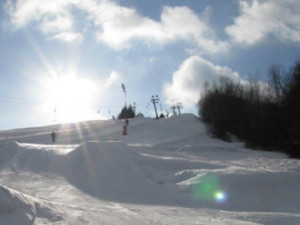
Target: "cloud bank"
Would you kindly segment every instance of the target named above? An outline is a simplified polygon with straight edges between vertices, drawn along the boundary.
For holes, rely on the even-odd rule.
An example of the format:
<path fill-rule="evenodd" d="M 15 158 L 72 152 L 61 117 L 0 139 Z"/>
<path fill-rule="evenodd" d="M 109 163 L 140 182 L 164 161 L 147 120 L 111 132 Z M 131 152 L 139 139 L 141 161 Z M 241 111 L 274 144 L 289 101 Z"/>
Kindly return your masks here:
<path fill-rule="evenodd" d="M 178 41 L 187 41 L 192 42 L 207 52 L 214 53 L 227 50 L 227 43 L 219 40 L 216 36 L 214 31 L 210 26 L 208 20 L 210 10 L 204 10 L 202 15 L 198 15 L 192 10 L 186 6 L 174 7 L 164 6 L 159 21 L 140 15 L 136 9 L 125 7 L 113 1 L 81 0 L 57 0 L 47 1 L 25 0 L 17 0 L 15 4 L 13 0 L 7 0 L 6 8 L 11 20 L 12 24 L 19 28 L 23 27 L 29 24 L 36 24 L 40 31 L 52 39 L 57 39 L 68 42 L 79 42 L 83 40 L 84 34 L 83 30 L 91 24 L 96 38 L 99 42 L 104 43 L 113 48 L 120 49 L 130 47 L 133 41 L 138 39 L 150 43 L 165 44 Z M 75 10 L 83 12 L 86 16 L 86 21 L 77 21 Z"/>
<path fill-rule="evenodd" d="M 243 45 L 250 46 L 267 39 L 270 35 L 283 42 L 293 42 L 300 43 L 300 0 L 266 0 L 262 1 L 256 0 L 251 1 L 239 1 L 240 15 L 234 19 L 234 24 L 227 27 L 226 30 L 227 34 L 231 37 L 232 41 Z"/>
<path fill-rule="evenodd" d="M 134 8 L 125 7 L 114 1 L 108 0 L 54 0 L 48 1 L 26 0 L 6 0 L 6 5 L 5 10 L 8 14 L 13 25 L 19 28 L 23 27 L 29 24 L 33 24 L 49 39 L 55 39 L 72 43 L 79 43 L 84 39 L 85 31 L 90 28 L 98 41 L 116 49 L 122 49 L 131 47 L 135 40 L 141 40 L 147 43 L 165 44 L 180 41 L 192 43 L 203 52 L 212 54 L 217 53 L 228 52 L 230 47 L 234 42 L 246 46 L 252 46 L 272 36 L 283 42 L 300 42 L 300 0 L 241 0 L 238 2 L 239 6 L 239 14 L 233 20 L 233 24 L 230 24 L 223 28 L 228 36 L 229 40 L 221 40 L 216 34 L 209 21 L 213 9 L 209 6 L 200 14 L 198 14 L 190 8 L 186 6 L 179 6 L 175 7 L 165 6 L 162 8 L 162 12 L 158 21 L 142 15 Z M 82 16 L 77 16 L 79 11 Z"/>
<path fill-rule="evenodd" d="M 211 84 L 218 81 L 221 77 L 225 77 L 229 78 L 234 81 L 239 82 L 243 81 L 240 77 L 238 73 L 227 67 L 218 66 L 210 62 L 199 56 L 192 56 L 185 60 L 176 72 L 173 73 L 172 82 L 165 84 L 163 92 L 165 97 L 167 100 L 167 104 L 172 105 L 175 103 L 180 102 L 187 108 L 193 108 L 196 104 L 200 98 L 200 96 L 203 91 L 205 82 L 209 82 Z"/>

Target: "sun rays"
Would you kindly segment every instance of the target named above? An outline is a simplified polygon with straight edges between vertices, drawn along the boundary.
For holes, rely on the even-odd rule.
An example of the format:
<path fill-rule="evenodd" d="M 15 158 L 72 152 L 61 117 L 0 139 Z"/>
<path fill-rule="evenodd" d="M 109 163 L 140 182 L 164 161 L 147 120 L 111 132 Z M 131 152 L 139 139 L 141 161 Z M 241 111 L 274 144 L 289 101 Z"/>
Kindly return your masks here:
<path fill-rule="evenodd" d="M 44 101 L 48 110 L 52 110 L 54 114 L 53 119 L 63 123 L 70 122 L 74 122 L 91 118 L 95 115 L 95 113 L 92 107 L 94 101 L 96 97 L 96 85 L 92 81 L 87 79 L 83 77 L 79 77 L 76 73 L 72 72 L 67 72 L 62 75 L 50 76 L 47 77 L 42 80 L 43 91 L 42 89 Z"/>

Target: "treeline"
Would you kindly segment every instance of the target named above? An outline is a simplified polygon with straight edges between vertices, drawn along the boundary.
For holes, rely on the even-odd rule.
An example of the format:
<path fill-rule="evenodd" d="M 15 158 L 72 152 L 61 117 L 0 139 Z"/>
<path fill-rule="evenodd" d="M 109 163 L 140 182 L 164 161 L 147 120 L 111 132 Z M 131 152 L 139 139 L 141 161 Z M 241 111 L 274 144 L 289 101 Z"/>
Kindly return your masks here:
<path fill-rule="evenodd" d="M 130 105 L 128 107 L 126 106 L 123 107 L 120 113 L 119 113 L 117 118 L 120 119 L 135 118 L 136 116 L 134 108 Z"/>
<path fill-rule="evenodd" d="M 289 72 L 283 72 L 280 66 L 270 66 L 268 74 L 268 82 L 263 82 L 251 79 L 241 83 L 237 83 L 223 77 L 218 84 L 215 84 L 210 87 L 206 84 L 205 92 L 198 103 L 199 114 L 204 122 L 208 124 L 210 131 L 214 136 L 227 140 L 233 135 L 245 142 L 248 147 L 257 148 L 263 148 L 267 150 L 283 151 L 287 153 L 292 157 L 296 157 L 300 158 L 300 60 L 298 60 Z"/>

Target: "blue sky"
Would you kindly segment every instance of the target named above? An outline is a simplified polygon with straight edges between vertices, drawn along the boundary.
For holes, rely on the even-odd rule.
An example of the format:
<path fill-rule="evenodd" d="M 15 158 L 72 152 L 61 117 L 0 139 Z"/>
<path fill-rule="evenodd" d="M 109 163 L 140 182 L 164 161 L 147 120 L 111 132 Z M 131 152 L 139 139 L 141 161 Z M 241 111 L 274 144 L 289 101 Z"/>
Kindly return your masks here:
<path fill-rule="evenodd" d="M 271 64 L 280 64 L 287 70 L 299 56 L 300 42 L 300 2 L 296 0 L 204 0 L 200 1 L 188 0 L 68 0 L 37 1 L 33 0 L 2 0 L 1 4 L 0 25 L 0 130 L 21 127 L 37 126 L 54 123 L 105 118 L 118 114 L 124 104 L 124 94 L 121 88 L 123 82 L 127 89 L 127 103 L 136 103 L 138 112 L 153 116 L 153 108 L 150 104 L 150 96 L 158 94 L 160 98 L 159 110 L 170 111 L 170 106 L 179 102 L 183 104 L 185 112 L 197 112 L 196 104 L 201 93 L 205 81 L 215 82 L 222 76 L 226 76 L 238 81 L 243 81 L 252 73 L 260 72 L 264 75 Z"/>

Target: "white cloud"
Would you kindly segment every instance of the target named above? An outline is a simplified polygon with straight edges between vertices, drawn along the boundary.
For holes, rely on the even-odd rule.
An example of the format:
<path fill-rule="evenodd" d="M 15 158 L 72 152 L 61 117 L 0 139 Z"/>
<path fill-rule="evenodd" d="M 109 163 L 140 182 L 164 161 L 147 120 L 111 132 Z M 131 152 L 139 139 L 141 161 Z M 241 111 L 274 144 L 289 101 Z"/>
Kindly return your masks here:
<path fill-rule="evenodd" d="M 82 35 L 75 31 L 74 24 L 74 18 L 70 10 L 72 5 L 79 1 L 65 0 L 39 1 L 37 0 L 19 0 L 14 4 L 12 0 L 8 0 L 6 6 L 9 15 L 12 23 L 18 28 L 20 28 L 30 23 L 35 23 L 40 30 L 50 38 L 47 39 L 57 39 L 62 40 L 68 42 L 77 43 L 82 40 Z"/>
<path fill-rule="evenodd" d="M 110 86 L 121 79 L 121 77 L 117 72 L 113 71 L 112 71 L 110 75 L 107 79 L 105 83 L 105 86 L 108 87 Z"/>
<path fill-rule="evenodd" d="M 28 0 L 19 0 L 14 4 L 12 0 L 7 0 L 7 5 L 10 9 L 10 14 L 12 22 L 17 26 L 22 26 L 28 23 L 33 21 L 37 21 L 41 20 L 44 16 L 54 16 L 58 14 L 66 12 L 66 6 L 67 8 L 72 1 L 73 0 L 54 0 L 50 1 Z"/>
<path fill-rule="evenodd" d="M 51 37 L 52 39 L 56 39 L 67 42 L 72 43 L 76 43 L 74 44 L 80 43 L 83 39 L 83 38 L 82 34 L 74 32 L 61 32 L 57 34 L 56 34 Z"/>
<path fill-rule="evenodd" d="M 211 53 L 226 51 L 228 46 L 226 42 L 218 40 L 213 29 L 209 26 L 209 19 L 212 8 L 206 8 L 201 15 L 197 15 L 193 10 L 185 6 L 175 7 L 164 6 L 163 10 L 159 21 L 140 15 L 136 9 L 122 6 L 118 3 L 112 1 L 90 0 L 53 0 L 49 1 L 27 0 L 19 0 L 15 3 L 11 0 L 7 0 L 7 6 L 11 21 L 17 27 L 21 27 L 31 23 L 37 23 L 39 28 L 45 35 L 49 35 L 55 38 L 63 36 L 67 33 L 80 33 L 73 24 L 76 24 L 76 13 L 74 13 L 74 8 L 83 12 L 87 15 L 85 23 L 93 24 L 97 40 L 119 50 L 128 47 L 137 39 L 148 42 L 163 44 L 178 41 L 187 41 L 192 42 L 205 51 Z M 64 40 L 72 41 L 79 38 L 61 38 Z"/>
<path fill-rule="evenodd" d="M 166 98 L 169 105 L 175 104 L 174 100 L 179 101 L 187 108 L 191 108 L 195 106 L 199 99 L 204 87 L 204 84 L 206 81 L 210 83 L 216 82 L 222 77 L 227 77 L 233 80 L 238 82 L 242 80 L 237 72 L 233 71 L 229 68 L 216 65 L 210 62 L 199 56 L 192 56 L 185 60 L 177 71 L 173 73 L 172 83 L 166 83 L 164 87 L 164 94 Z"/>
<path fill-rule="evenodd" d="M 197 45 L 205 50 L 205 51 L 215 53 L 221 51 L 226 51 L 228 46 L 227 46 L 226 42 L 218 41 L 215 36 L 214 32 L 204 19 L 203 21 L 189 8 L 184 6 L 180 7 L 171 7 L 165 6 L 161 15 L 160 21 L 155 21 L 146 17 L 140 16 L 135 10 L 120 6 L 114 3 L 110 3 L 109 10 L 110 14 L 104 19 L 105 16 L 99 12 L 95 11 L 94 17 L 98 24 L 103 28 L 97 34 L 98 40 L 106 43 L 115 48 L 122 48 L 130 46 L 130 42 L 135 39 L 140 39 L 150 41 L 157 43 L 163 44 L 180 40 L 189 41 L 194 41 Z"/>
<path fill-rule="evenodd" d="M 73 19 L 71 14 L 67 12 L 63 12 L 65 13 L 58 14 L 54 16 L 45 16 L 42 21 L 40 26 L 41 30 L 45 33 L 51 33 L 61 31 L 72 30 L 73 24 Z"/>
<path fill-rule="evenodd" d="M 240 15 L 234 19 L 234 24 L 226 28 L 226 31 L 230 36 L 234 42 L 249 45 L 253 45 L 266 39 L 270 35 L 272 35 L 281 41 L 286 42 L 300 42 L 300 0 L 258 0 L 248 1 L 244 0 L 239 2 L 240 6 Z"/>

